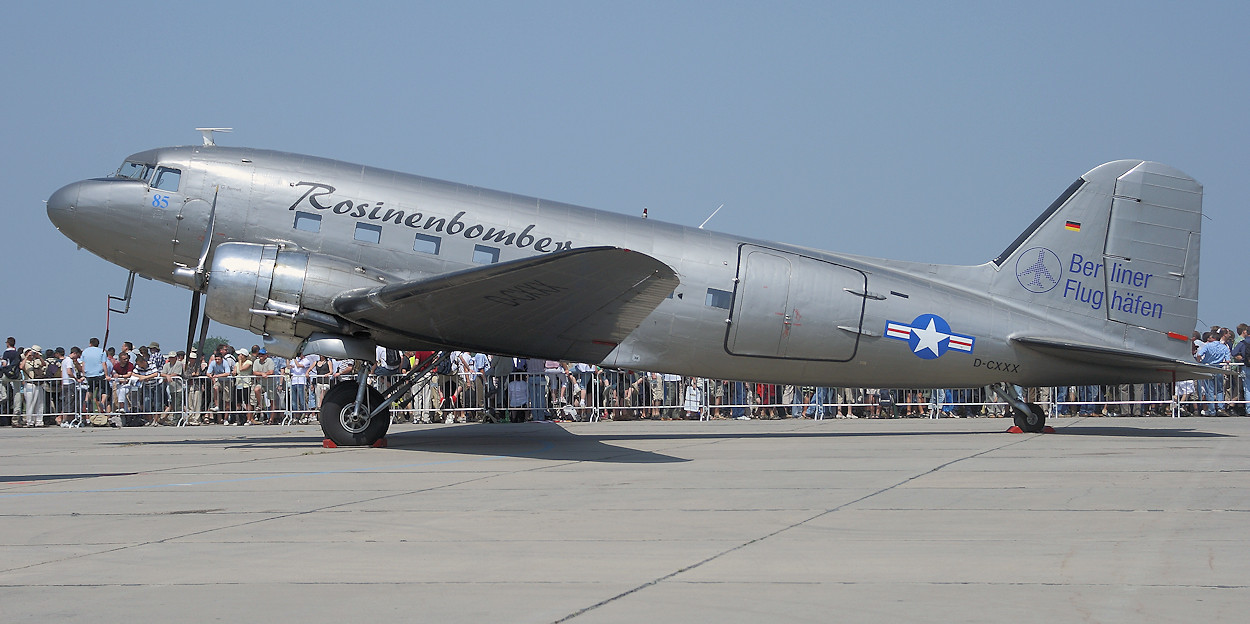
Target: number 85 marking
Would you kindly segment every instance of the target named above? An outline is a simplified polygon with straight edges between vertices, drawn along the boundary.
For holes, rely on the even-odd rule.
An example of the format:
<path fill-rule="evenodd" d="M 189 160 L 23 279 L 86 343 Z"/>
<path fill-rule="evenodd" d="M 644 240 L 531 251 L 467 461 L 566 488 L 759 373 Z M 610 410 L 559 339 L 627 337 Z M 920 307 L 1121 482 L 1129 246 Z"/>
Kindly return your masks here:
<path fill-rule="evenodd" d="M 162 208 L 167 208 L 170 196 L 166 195 L 160 195 L 158 194 L 153 196 L 152 205 L 153 207 Z"/>

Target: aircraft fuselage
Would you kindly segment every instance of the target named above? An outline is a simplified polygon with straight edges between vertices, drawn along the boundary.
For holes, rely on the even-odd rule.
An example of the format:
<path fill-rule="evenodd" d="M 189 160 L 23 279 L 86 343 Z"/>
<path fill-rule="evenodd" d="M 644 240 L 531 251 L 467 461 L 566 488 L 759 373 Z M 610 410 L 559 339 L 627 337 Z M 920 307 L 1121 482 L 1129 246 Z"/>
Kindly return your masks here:
<path fill-rule="evenodd" d="M 1028 386 L 1062 383 L 1078 378 L 1094 383 L 1129 381 L 1128 376 L 1103 366 L 1060 361 L 1009 341 L 1014 332 L 1038 332 L 1094 341 L 1119 325 L 1053 315 L 1028 300 L 992 295 L 1002 280 L 1019 280 L 1016 270 L 991 264 L 968 267 L 873 259 L 748 238 L 325 159 L 255 149 L 197 146 L 156 149 L 132 155 L 126 161 L 154 166 L 158 171 L 145 179 L 112 178 L 82 181 L 59 190 L 49 201 L 49 216 L 66 235 L 102 258 L 153 279 L 174 283 L 173 267 L 195 265 L 215 197 L 214 245 L 229 241 L 264 243 L 332 258 L 377 273 L 382 281 L 422 279 L 488 264 L 604 244 L 645 253 L 671 266 L 681 285 L 598 365 L 717 378 L 834 386 L 971 387 L 1002 381 Z M 1105 291 L 1104 276 L 1077 274 L 1046 296 L 1062 297 L 1076 287 Z M 518 283 L 496 295 L 520 303 L 544 296 L 544 284 Z M 408 348 L 429 344 L 382 332 L 373 336 L 380 344 Z M 160 170 L 177 171 L 177 183 L 158 183 Z M 809 226 L 832 230 L 833 214 Z M 1124 274 L 1127 281 L 1150 279 L 1144 275 Z M 837 232 L 835 236 L 862 236 L 863 232 Z"/>

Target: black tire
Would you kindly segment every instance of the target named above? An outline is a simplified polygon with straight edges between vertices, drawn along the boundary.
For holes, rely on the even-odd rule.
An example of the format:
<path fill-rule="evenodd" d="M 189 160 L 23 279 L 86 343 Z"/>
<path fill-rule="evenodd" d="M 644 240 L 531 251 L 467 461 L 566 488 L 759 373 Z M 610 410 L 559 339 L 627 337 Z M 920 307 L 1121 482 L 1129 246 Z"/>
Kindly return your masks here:
<path fill-rule="evenodd" d="M 1017 409 L 1013 408 L 1013 416 L 1015 425 L 1020 428 L 1023 432 L 1032 433 L 1041 433 L 1045 426 L 1046 417 L 1045 412 L 1038 404 L 1028 404 L 1029 412 L 1023 412 Z"/>
<path fill-rule="evenodd" d="M 389 428 L 390 420 L 389 407 L 365 423 L 353 422 L 352 416 L 358 385 L 355 381 L 345 381 L 332 386 L 325 394 L 319 412 L 319 417 L 324 435 L 338 446 L 370 446 L 385 436 Z M 368 385 L 361 410 L 367 413 L 381 402 L 382 394 L 374 388 Z"/>

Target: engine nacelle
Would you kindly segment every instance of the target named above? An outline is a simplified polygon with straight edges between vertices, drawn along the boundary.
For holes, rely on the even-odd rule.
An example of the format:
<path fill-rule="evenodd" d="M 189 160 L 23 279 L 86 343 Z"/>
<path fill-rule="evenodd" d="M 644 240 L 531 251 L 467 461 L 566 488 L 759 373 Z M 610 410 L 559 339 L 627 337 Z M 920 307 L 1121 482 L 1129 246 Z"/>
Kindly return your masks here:
<path fill-rule="evenodd" d="M 232 242 L 219 244 L 214 253 L 206 291 L 206 313 L 213 320 L 260 334 L 270 334 L 287 343 L 296 342 L 291 338 L 305 338 L 317 331 L 349 331 L 345 322 L 329 313 L 334 296 L 346 290 L 365 287 L 375 287 L 389 282 L 388 276 L 337 258 L 300 251 L 283 251 L 279 246 Z"/>

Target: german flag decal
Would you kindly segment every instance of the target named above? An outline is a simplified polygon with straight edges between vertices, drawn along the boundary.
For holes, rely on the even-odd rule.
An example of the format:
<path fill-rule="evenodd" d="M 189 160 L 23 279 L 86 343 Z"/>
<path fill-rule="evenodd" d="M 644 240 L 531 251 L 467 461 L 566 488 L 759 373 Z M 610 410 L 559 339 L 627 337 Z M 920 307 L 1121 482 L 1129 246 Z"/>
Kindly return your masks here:
<path fill-rule="evenodd" d="M 1070 231 L 1077 231 L 1079 232 L 1081 228 L 1081 224 L 1078 222 L 1070 221 L 1066 221 L 1065 228 Z"/>

